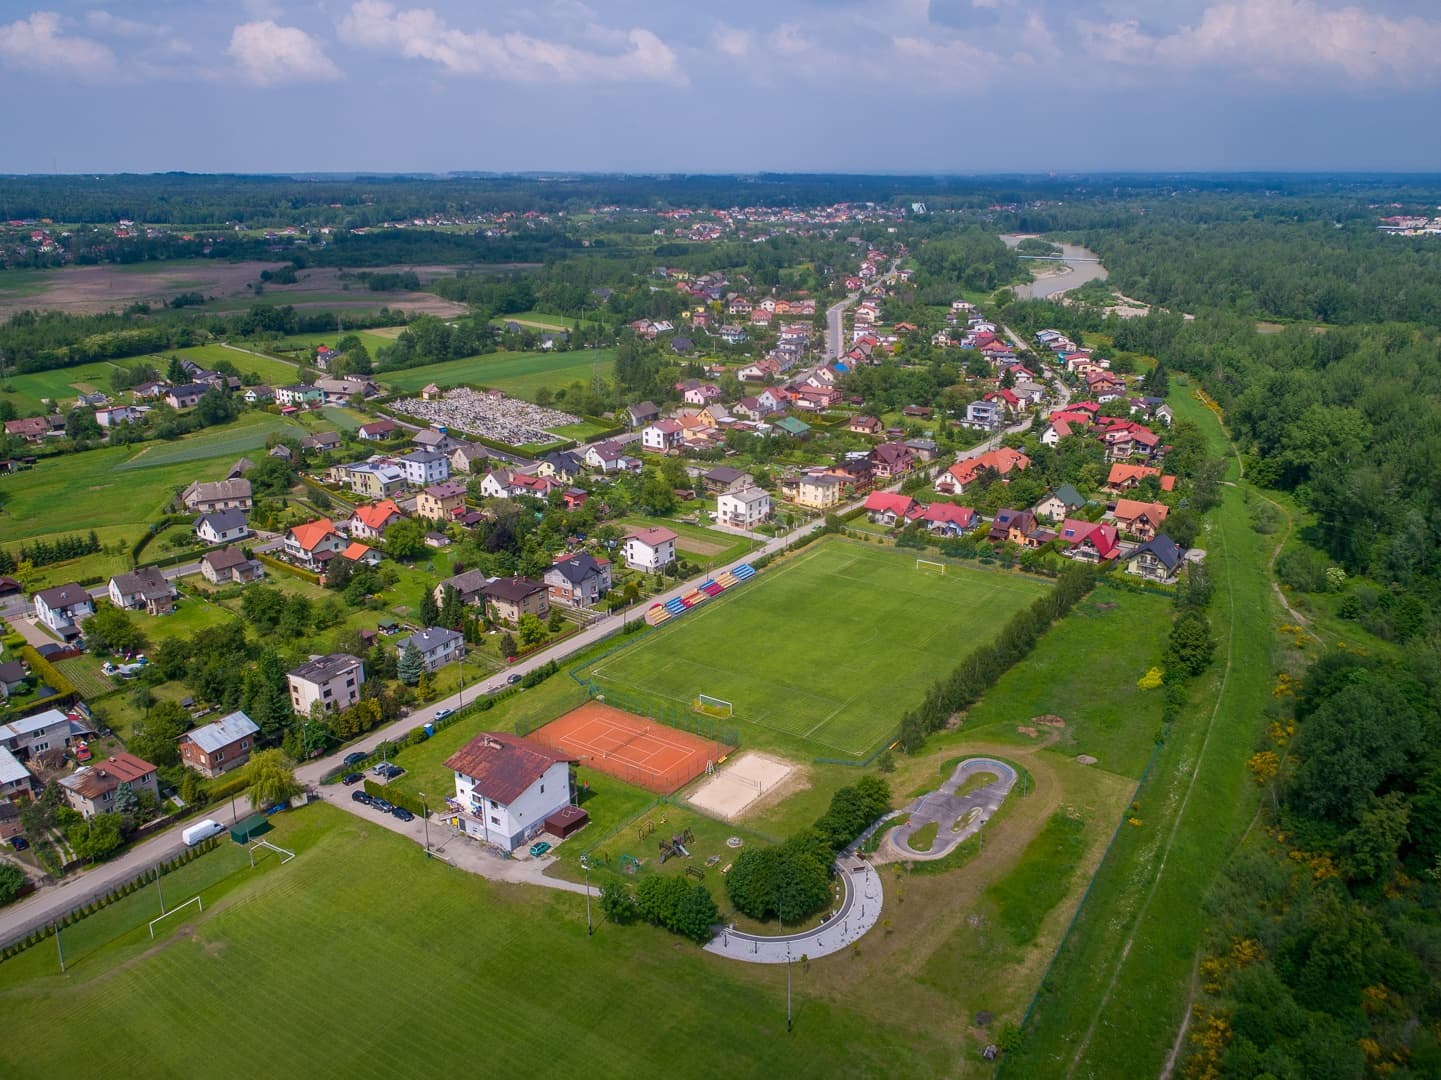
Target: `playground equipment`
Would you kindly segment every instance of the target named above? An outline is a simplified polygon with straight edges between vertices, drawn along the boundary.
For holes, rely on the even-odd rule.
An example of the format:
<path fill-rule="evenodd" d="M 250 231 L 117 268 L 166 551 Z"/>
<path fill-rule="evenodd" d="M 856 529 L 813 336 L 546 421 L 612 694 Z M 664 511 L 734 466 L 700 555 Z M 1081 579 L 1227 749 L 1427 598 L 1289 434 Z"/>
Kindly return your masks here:
<path fill-rule="evenodd" d="M 628 854 L 621 854 L 619 862 L 619 867 L 621 872 L 634 875 L 639 873 L 641 865 L 640 860 L 635 857 Z"/>
<path fill-rule="evenodd" d="M 705 875 L 704 869 L 694 865 L 688 865 L 685 869 L 685 874 L 698 880 L 703 880 Z"/>

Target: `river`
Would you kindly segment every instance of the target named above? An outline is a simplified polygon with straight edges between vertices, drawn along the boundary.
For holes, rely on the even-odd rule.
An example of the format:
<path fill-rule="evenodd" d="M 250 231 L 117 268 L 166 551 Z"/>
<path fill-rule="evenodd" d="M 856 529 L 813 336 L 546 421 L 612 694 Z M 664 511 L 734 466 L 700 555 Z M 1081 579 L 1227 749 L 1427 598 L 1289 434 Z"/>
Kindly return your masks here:
<path fill-rule="evenodd" d="M 1075 288 L 1089 281 L 1107 279 L 1107 271 L 1094 253 L 1080 246 L 1061 243 L 1060 271 L 1050 273 L 1058 264 L 1039 260 L 1026 260 L 1040 276 L 1030 283 L 1013 287 L 1014 294 L 1021 299 L 1046 299 Z M 1010 247 L 1014 248 L 1024 239 L 1033 234 L 1005 234 L 1000 238 Z"/>

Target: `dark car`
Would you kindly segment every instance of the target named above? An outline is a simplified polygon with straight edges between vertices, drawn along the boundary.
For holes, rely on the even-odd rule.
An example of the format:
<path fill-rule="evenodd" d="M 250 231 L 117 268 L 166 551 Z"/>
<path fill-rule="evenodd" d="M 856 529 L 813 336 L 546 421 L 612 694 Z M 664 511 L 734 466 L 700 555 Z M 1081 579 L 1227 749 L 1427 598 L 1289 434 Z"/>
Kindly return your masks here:
<path fill-rule="evenodd" d="M 391 764 L 387 764 L 382 767 L 377 767 L 377 773 L 386 780 L 392 780 L 404 774 L 406 770 L 398 765 Z"/>
<path fill-rule="evenodd" d="M 363 775 L 359 773 L 348 773 L 342 779 L 342 785 L 349 786 L 363 781 Z"/>
<path fill-rule="evenodd" d="M 16 835 L 10 838 L 9 842 L 13 849 L 17 851 L 25 850 L 30 846 L 28 840 L 23 836 Z"/>
<path fill-rule="evenodd" d="M 404 822 L 408 822 L 414 820 L 415 815 L 406 808 L 397 806 L 390 811 L 394 817 Z"/>
<path fill-rule="evenodd" d="M 514 685 L 522 681 L 523 676 L 517 673 L 513 673 L 507 676 L 506 681 L 507 685 Z"/>
<path fill-rule="evenodd" d="M 367 805 L 373 804 L 374 800 L 368 793 L 363 790 L 356 790 L 352 792 L 351 797 L 353 801 Z"/>
<path fill-rule="evenodd" d="M 366 759 L 370 755 L 362 751 L 356 751 L 346 755 L 343 759 L 343 764 L 347 766 L 353 765 Z"/>
<path fill-rule="evenodd" d="M 382 813 L 391 813 L 396 809 L 389 801 L 382 798 L 372 799 L 371 806 Z"/>

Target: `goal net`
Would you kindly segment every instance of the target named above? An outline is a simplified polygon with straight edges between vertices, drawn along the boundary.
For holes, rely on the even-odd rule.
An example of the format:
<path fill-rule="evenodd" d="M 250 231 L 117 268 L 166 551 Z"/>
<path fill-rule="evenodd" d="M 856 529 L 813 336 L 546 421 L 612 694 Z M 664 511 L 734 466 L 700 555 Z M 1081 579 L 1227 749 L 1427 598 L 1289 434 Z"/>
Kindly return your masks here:
<path fill-rule="evenodd" d="M 733 705 L 730 701 L 707 695 L 699 694 L 692 704 L 694 711 L 718 718 L 730 718 L 733 714 Z"/>
<path fill-rule="evenodd" d="M 916 559 L 916 569 L 928 572 L 937 573 L 944 575 L 946 571 L 946 567 L 944 563 L 920 559 Z"/>

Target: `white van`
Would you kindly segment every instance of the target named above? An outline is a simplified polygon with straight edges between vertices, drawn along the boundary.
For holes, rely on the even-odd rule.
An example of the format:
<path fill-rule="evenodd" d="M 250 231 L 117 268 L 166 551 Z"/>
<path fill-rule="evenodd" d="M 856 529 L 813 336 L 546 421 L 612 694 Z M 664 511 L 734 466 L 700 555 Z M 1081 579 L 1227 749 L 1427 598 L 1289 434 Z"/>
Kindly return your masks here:
<path fill-rule="evenodd" d="M 183 829 L 182 838 L 186 846 L 194 846 L 212 837 L 225 832 L 225 827 L 212 819 L 207 819 Z"/>

